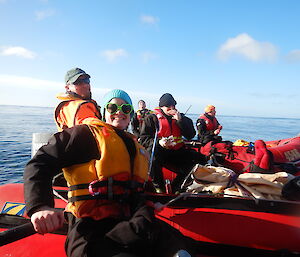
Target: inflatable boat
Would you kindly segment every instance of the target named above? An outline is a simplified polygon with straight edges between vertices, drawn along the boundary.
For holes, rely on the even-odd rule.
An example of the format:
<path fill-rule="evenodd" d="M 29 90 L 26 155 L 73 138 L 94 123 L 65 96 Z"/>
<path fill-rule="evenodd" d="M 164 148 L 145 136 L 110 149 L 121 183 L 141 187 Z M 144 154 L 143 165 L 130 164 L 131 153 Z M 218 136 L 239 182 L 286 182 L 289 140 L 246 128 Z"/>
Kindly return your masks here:
<path fill-rule="evenodd" d="M 213 196 L 202 193 L 197 194 L 183 193 L 178 195 L 168 194 L 147 194 L 149 200 L 162 203 L 166 207 L 161 211 L 156 213 L 157 217 L 165 221 L 193 240 L 200 256 L 300 256 L 300 202 L 262 200 L 238 197 Z M 23 184 L 7 184 L 0 186 L 0 232 L 0 256 L 31 257 L 65 257 L 64 248 L 64 243 L 67 231 L 66 227 L 57 232 L 44 235 L 36 234 L 31 230 L 21 228 L 31 223 L 26 214 L 23 193 Z M 66 203 L 63 199 L 66 195 L 67 189 L 62 187 L 55 187 L 56 196 L 55 203 L 55 208 L 64 208 Z"/>
<path fill-rule="evenodd" d="M 225 197 L 225 195 L 212 195 L 204 192 L 196 193 L 184 192 L 180 194 L 147 194 L 147 198 L 155 202 L 159 202 L 165 206 L 156 216 L 180 231 L 194 242 L 200 256 L 300 256 L 300 202 L 293 201 L 256 199 L 247 197 Z M 64 250 L 64 243 L 66 238 L 67 226 L 58 231 L 44 235 L 34 233 L 30 220 L 26 214 L 22 183 L 0 185 L 0 256 L 31 257 L 66 257 Z M 272 172 L 289 169 L 295 175 L 299 175 L 300 161 L 300 136 L 288 139 L 265 142 L 261 140 L 256 141 L 254 145 L 244 146 L 235 146 L 231 143 L 225 142 L 200 146 L 195 142 L 188 142 L 187 145 L 208 156 L 216 163 L 232 169 L 237 173 L 252 172 L 255 168 L 265 172 Z M 66 204 L 67 187 L 55 187 L 55 207 L 63 209 Z M 33 148 L 39 148 L 45 139 L 36 135 L 37 142 L 33 144 Z M 166 178 L 173 179 L 175 174 L 165 169 Z"/>

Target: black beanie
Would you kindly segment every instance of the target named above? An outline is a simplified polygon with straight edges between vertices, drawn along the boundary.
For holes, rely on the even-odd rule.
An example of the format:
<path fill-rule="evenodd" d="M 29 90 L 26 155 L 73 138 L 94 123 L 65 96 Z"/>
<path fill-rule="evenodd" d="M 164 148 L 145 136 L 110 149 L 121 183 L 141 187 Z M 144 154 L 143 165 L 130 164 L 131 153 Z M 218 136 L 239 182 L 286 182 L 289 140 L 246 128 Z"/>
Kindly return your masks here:
<path fill-rule="evenodd" d="M 166 93 L 162 95 L 159 100 L 159 107 L 167 106 L 168 107 L 173 105 L 174 107 L 177 103 L 171 94 L 167 93 Z"/>

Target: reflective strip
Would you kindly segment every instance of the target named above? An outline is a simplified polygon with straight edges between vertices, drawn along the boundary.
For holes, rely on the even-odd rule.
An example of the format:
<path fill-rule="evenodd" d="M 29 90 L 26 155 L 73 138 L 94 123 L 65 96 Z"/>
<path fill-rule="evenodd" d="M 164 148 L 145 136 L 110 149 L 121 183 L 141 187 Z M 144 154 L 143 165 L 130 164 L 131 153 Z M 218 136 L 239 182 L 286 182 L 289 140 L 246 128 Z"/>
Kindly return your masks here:
<path fill-rule="evenodd" d="M 173 137 L 174 139 L 174 141 L 176 144 L 184 142 L 183 141 L 183 140 L 182 136 L 178 137 Z"/>

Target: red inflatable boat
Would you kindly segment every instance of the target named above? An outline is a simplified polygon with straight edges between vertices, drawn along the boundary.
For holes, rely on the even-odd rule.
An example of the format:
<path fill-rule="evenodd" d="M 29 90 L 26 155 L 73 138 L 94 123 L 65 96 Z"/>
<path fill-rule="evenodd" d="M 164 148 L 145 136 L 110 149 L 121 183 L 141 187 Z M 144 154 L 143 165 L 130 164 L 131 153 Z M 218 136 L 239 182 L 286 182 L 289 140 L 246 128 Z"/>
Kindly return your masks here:
<path fill-rule="evenodd" d="M 195 241 L 200 256 L 300 256 L 300 202 L 271 200 L 262 200 L 238 197 L 228 197 L 204 194 L 183 193 L 178 195 L 166 194 L 147 194 L 149 200 L 167 205 L 164 209 L 156 214 L 158 218 L 162 219 Z M 7 184 L 0 186 L 0 248 L 0 257 L 8 256 L 15 257 L 66 257 L 64 250 L 64 243 L 67 231 L 66 227 L 54 233 L 44 235 L 32 234 L 22 229 L 23 224 L 31 224 L 26 214 L 23 193 L 23 184 Z M 272 172 L 279 170 L 289 171 L 295 175 L 299 175 L 300 163 L 300 136 L 292 138 L 266 142 L 258 139 L 253 146 L 234 146 L 231 142 L 211 143 L 200 147 L 196 142 L 188 143 L 191 147 L 212 158 L 217 162 L 222 161 L 222 166 L 233 169 L 236 173 L 250 172 L 256 170 Z M 62 199 L 56 197 L 55 208 L 64 208 L 66 204 Z M 67 188 L 56 188 L 57 192 L 66 197 Z M 165 170 L 166 178 L 172 179 L 175 174 Z"/>
<path fill-rule="evenodd" d="M 300 202 L 282 201 L 258 200 L 237 197 L 231 198 L 201 194 L 183 193 L 179 195 L 155 194 L 149 194 L 148 199 L 168 205 L 162 211 L 157 213 L 157 217 L 167 222 L 187 236 L 195 240 L 199 250 L 199 256 L 300 256 Z M 19 240 L 15 241 L 23 232 L 18 230 L 21 224 L 29 223 L 25 210 L 22 184 L 8 184 L 0 186 L 0 231 L 4 231 L 16 227 L 11 243 L 8 243 L 9 239 L 1 232 L 0 241 L 0 256 L 25 257 L 65 257 L 64 248 L 66 229 L 42 236 L 37 234 L 31 235 Z M 59 198 L 55 199 L 56 208 L 64 208 L 65 202 Z M 62 195 L 66 195 L 66 188 L 55 188 Z"/>

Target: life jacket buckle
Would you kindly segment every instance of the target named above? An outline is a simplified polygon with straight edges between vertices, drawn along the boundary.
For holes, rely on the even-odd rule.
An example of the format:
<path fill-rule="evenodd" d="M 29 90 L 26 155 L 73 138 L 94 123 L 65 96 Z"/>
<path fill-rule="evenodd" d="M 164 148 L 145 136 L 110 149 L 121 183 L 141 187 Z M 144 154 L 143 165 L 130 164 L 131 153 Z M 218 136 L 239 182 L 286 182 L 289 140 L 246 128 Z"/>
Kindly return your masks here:
<path fill-rule="evenodd" d="M 95 196 L 102 194 L 103 194 L 107 193 L 105 189 L 105 187 L 101 186 L 99 186 L 99 182 L 100 182 L 99 180 L 95 180 L 91 182 L 90 181 L 88 188 L 90 195 Z"/>

